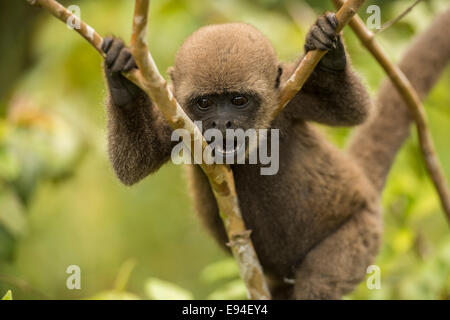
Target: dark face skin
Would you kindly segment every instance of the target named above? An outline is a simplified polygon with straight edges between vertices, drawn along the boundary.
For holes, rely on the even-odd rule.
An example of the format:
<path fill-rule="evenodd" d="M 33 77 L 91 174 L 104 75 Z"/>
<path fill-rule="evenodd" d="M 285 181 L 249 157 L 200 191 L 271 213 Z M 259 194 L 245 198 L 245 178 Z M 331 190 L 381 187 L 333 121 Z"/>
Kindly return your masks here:
<path fill-rule="evenodd" d="M 194 96 L 188 101 L 186 110 L 190 117 L 195 121 L 201 121 L 203 132 L 209 129 L 219 129 L 224 136 L 227 129 L 245 129 L 252 128 L 252 124 L 259 108 L 259 100 L 257 94 L 241 93 L 227 93 L 206 95 L 202 96 Z"/>
<path fill-rule="evenodd" d="M 225 93 L 221 94 L 216 94 L 194 97 L 189 100 L 187 109 L 189 114 L 191 114 L 193 119 L 197 121 L 202 121 L 203 130 L 214 128 L 220 130 L 224 135 L 226 129 L 236 129 L 240 128 L 244 129 L 251 128 L 251 125 L 259 107 L 259 102 L 256 95 L 245 93 Z"/>
<path fill-rule="evenodd" d="M 194 96 L 187 102 L 187 112 L 193 121 L 202 121 L 202 133 L 209 129 L 216 129 L 221 131 L 225 140 L 227 129 L 243 129 L 244 131 L 253 127 L 252 125 L 259 109 L 259 99 L 257 94 L 233 92 L 227 92 L 220 94 L 214 94 L 202 96 Z M 224 148 L 226 148 L 226 141 L 223 141 Z"/>

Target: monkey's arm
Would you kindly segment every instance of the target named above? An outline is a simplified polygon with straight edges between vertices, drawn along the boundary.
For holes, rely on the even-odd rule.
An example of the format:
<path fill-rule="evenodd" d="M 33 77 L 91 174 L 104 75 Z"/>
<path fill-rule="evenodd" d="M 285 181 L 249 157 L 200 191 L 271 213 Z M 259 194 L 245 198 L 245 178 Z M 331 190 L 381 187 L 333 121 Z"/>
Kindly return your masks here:
<path fill-rule="evenodd" d="M 329 50 L 309 78 L 299 93 L 294 97 L 286 108 L 289 115 L 295 118 L 327 124 L 343 126 L 360 124 L 367 118 L 370 102 L 369 96 L 359 77 L 354 73 L 346 56 L 345 49 L 340 36 L 335 36 L 334 30 L 338 26 L 335 14 L 329 13 L 319 18 L 308 34 L 305 45 L 305 52 L 316 49 Z M 295 65 L 286 65 L 285 79 L 295 70 Z"/>
<path fill-rule="evenodd" d="M 371 103 L 369 96 L 364 86 L 357 75 L 355 75 L 350 66 L 347 65 L 344 71 L 333 73 L 317 68 L 305 84 L 301 91 L 292 99 L 287 108 L 291 116 L 308 121 L 313 121 L 329 125 L 340 126 L 348 126 L 360 124 L 367 118 Z"/>
<path fill-rule="evenodd" d="M 170 135 L 171 137 L 171 130 L 165 122 L 157 113 L 154 106 L 146 95 L 142 95 L 131 102 L 125 108 L 116 106 L 110 97 L 108 105 L 108 150 L 110 159 L 115 172 L 119 179 L 126 185 L 131 185 L 139 181 L 156 170 L 169 159 L 171 150 Z"/>
<path fill-rule="evenodd" d="M 121 71 L 127 71 L 135 67 L 134 61 L 130 53 L 121 40 L 109 37 L 105 39 L 103 48 L 107 55 L 105 62 L 105 70 L 109 92 L 107 105 L 108 121 L 108 149 L 111 162 L 117 176 L 126 185 L 134 184 L 149 174 L 155 171 L 170 158 L 171 146 L 171 129 L 163 118 L 160 112 L 145 93 L 121 75 Z"/>

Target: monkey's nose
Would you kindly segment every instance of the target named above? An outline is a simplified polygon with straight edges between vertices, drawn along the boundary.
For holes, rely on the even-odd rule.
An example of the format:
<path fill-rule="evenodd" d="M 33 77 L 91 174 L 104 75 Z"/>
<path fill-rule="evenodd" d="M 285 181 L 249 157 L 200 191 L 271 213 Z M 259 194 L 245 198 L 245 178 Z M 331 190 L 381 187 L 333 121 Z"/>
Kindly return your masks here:
<path fill-rule="evenodd" d="M 219 120 L 211 122 L 212 128 L 215 128 L 219 130 L 224 131 L 227 129 L 233 128 L 232 127 L 233 123 L 229 120 Z"/>

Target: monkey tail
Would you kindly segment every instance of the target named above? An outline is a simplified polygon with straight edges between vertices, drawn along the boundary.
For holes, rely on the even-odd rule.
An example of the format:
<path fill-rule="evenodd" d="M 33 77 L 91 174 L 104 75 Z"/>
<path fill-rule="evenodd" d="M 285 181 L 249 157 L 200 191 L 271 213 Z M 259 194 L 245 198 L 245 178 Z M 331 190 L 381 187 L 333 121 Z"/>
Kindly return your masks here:
<path fill-rule="evenodd" d="M 349 145 L 349 152 L 364 170 L 368 178 L 379 191 L 383 189 L 385 181 L 396 154 L 409 135 L 412 118 L 406 104 L 399 94 L 391 81 L 387 79 L 382 84 L 375 100 L 376 112 L 365 124 L 358 128 Z M 399 67 L 405 74 L 416 90 L 422 101 L 434 85 L 442 71 L 450 59 L 450 8 L 435 19 L 430 27 L 416 39 L 406 52 L 401 60 Z"/>

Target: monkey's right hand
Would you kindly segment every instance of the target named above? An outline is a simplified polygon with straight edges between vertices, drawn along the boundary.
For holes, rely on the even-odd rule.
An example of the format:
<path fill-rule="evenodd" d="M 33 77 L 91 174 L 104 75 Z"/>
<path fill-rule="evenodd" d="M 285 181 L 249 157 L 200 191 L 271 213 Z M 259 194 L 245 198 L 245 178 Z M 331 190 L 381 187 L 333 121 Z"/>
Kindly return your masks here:
<path fill-rule="evenodd" d="M 122 75 L 122 72 L 127 72 L 137 67 L 129 48 L 127 48 L 121 39 L 109 36 L 104 38 L 102 49 L 106 54 L 104 66 L 107 80 L 113 102 L 119 107 L 125 106 L 144 93 L 141 89 Z"/>
<path fill-rule="evenodd" d="M 305 52 L 318 49 L 323 50 L 328 50 L 325 56 L 320 60 L 319 67 L 328 71 L 342 71 L 345 69 L 347 62 L 345 49 L 340 35 L 335 33 L 338 26 L 338 21 L 335 13 L 329 12 L 318 18 L 315 24 L 311 28 L 307 35 L 305 45 Z"/>

